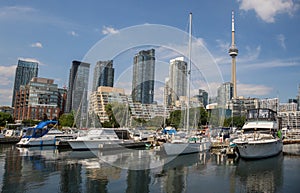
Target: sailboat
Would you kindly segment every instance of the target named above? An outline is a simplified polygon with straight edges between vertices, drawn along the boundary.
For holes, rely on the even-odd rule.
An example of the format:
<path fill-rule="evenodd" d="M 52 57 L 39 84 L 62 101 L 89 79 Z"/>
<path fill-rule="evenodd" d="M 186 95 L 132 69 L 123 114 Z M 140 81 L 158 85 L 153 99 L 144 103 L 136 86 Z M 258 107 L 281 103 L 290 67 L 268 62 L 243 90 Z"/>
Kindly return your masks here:
<path fill-rule="evenodd" d="M 189 61 L 187 77 L 187 83 L 188 87 L 187 92 L 187 97 L 186 118 L 185 123 L 186 131 L 184 132 L 179 132 L 176 134 L 172 135 L 171 139 L 167 142 L 163 144 L 163 148 L 166 154 L 169 155 L 178 155 L 196 153 L 201 152 L 205 152 L 209 150 L 210 150 L 211 144 L 209 138 L 201 136 L 193 135 L 190 133 L 189 124 L 190 93 L 191 70 L 191 55 L 192 33 L 192 13 L 190 13 L 189 18 L 189 46 L 188 53 Z"/>

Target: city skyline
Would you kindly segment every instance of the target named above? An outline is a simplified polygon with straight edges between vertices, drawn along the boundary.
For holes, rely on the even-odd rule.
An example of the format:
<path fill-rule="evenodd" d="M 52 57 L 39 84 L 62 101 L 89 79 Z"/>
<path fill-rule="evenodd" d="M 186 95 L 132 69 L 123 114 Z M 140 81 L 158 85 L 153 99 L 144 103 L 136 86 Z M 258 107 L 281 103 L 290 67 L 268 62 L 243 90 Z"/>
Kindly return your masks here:
<path fill-rule="evenodd" d="M 76 60 L 91 63 L 91 70 L 95 64 L 89 61 L 82 60 L 93 45 L 110 35 L 119 33 L 122 29 L 141 24 L 159 24 L 173 27 L 187 32 L 188 13 L 193 12 L 193 36 L 206 47 L 216 62 L 222 75 L 224 82 L 230 81 L 231 75 L 231 59 L 228 55 L 231 39 L 231 11 L 235 10 L 235 41 L 239 49 L 239 56 L 236 61 L 238 96 L 266 98 L 280 97 L 280 102 L 286 102 L 290 98 L 296 98 L 299 83 L 300 59 L 298 55 L 300 42 L 299 33 L 299 3 L 292 1 L 284 1 L 280 0 L 259 2 L 242 0 L 228 2 L 179 2 L 175 5 L 169 1 L 160 2 L 155 0 L 148 9 L 142 9 L 144 6 L 142 2 L 91 1 L 86 3 L 67 1 L 63 4 L 58 1 L 54 1 L 41 4 L 37 1 L 24 2 L 16 1 L 0 3 L 0 22 L 2 26 L 1 36 L 2 48 L 0 63 L 0 105 L 11 105 L 16 64 L 19 59 L 29 58 L 39 62 L 39 77 L 53 78 L 60 87 L 68 85 L 68 72 L 71 60 Z M 115 75 L 117 80 L 126 68 L 125 65 L 133 65 L 132 57 L 122 60 L 116 61 L 116 70 Z M 167 58 L 163 52 L 156 51 L 156 59 L 167 63 L 171 56 Z M 87 12 L 92 14 L 75 14 L 71 11 L 63 9 L 67 3 L 71 10 L 80 9 L 83 13 Z M 127 8 L 109 14 L 119 6 Z M 98 58 L 98 60 L 110 60 L 114 58 Z M 90 90 L 93 85 L 89 85 Z M 160 89 L 162 85 L 156 88 Z M 99 6 L 102 11 L 98 10 Z"/>

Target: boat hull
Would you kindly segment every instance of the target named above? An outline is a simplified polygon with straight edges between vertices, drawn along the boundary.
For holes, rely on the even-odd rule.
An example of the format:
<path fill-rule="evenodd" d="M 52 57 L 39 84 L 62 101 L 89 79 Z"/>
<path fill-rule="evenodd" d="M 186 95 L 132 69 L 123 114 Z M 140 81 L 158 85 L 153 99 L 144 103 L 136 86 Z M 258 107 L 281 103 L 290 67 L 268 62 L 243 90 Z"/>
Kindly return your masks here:
<path fill-rule="evenodd" d="M 100 144 L 106 143 L 104 141 L 90 140 L 83 140 L 85 141 L 77 140 L 69 140 L 68 142 L 72 149 L 73 150 L 88 150 L 99 149 Z"/>
<path fill-rule="evenodd" d="M 33 138 L 22 138 L 17 144 L 17 146 L 23 147 L 34 146 L 54 146 L 55 144 L 55 138 L 50 139 L 48 138 L 49 139 Z"/>
<path fill-rule="evenodd" d="M 235 145 L 236 143 L 238 149 L 239 155 L 241 158 L 250 159 L 258 159 L 270 157 L 274 156 L 282 152 L 283 144 L 281 140 L 267 140 L 269 141 L 265 141 L 245 142 L 235 142 Z"/>
<path fill-rule="evenodd" d="M 164 143 L 163 146 L 164 150 L 167 155 L 178 155 L 195 153 L 209 151 L 211 146 L 211 142 L 207 141 L 206 142 L 194 143 Z"/>
<path fill-rule="evenodd" d="M 128 141 L 118 140 L 113 141 L 107 140 L 106 141 L 102 140 L 81 140 L 83 141 L 77 140 L 69 140 L 68 142 L 72 149 L 73 150 L 83 151 L 84 150 L 96 150 L 94 149 L 109 150 L 125 148 L 132 148 L 145 147 L 145 142 L 136 142 L 129 140 Z"/>
<path fill-rule="evenodd" d="M 20 147 L 40 146 L 55 146 L 58 139 L 65 139 L 76 138 L 73 136 L 65 136 L 45 135 L 45 136 L 37 138 L 25 138 L 27 137 L 21 138 L 21 139 L 16 145 Z"/>

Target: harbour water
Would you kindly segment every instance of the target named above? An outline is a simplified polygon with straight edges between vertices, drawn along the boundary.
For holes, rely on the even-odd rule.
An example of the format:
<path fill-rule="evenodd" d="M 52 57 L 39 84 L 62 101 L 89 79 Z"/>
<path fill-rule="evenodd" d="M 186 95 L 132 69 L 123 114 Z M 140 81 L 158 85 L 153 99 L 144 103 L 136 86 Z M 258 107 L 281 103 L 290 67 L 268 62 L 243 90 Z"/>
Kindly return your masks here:
<path fill-rule="evenodd" d="M 159 150 L 142 150 L 111 152 L 104 152 L 100 153 L 88 151 L 75 151 L 67 150 L 59 151 L 54 148 L 18 148 L 14 145 L 0 144 L 0 188 L 2 193 L 17 193 L 21 192 L 36 193 L 51 193 L 55 192 L 68 193 L 74 193 L 119 192 L 176 192 L 190 192 L 223 193 L 228 192 L 232 193 L 239 192 L 269 192 L 288 193 L 299 192 L 300 188 L 300 156 L 293 156 L 281 154 L 275 157 L 259 160 L 250 160 L 248 161 L 241 159 L 236 160 L 230 159 L 223 155 L 211 154 L 210 152 L 197 154 L 184 155 L 177 157 L 165 157 L 161 155 Z"/>

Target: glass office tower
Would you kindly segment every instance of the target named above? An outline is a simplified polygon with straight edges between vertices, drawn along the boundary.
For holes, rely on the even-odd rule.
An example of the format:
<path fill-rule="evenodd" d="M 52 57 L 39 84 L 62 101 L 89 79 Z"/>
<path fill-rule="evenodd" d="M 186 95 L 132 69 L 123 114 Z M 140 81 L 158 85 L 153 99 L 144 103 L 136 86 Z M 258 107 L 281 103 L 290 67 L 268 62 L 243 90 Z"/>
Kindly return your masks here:
<path fill-rule="evenodd" d="M 27 85 L 32 78 L 38 76 L 38 62 L 36 61 L 31 60 L 19 59 L 18 62 L 15 74 L 15 78 L 13 91 L 12 102 L 12 107 L 14 107 L 15 103 L 15 95 L 19 90 L 21 85 Z"/>
<path fill-rule="evenodd" d="M 98 61 L 94 69 L 93 84 L 92 92 L 93 91 L 97 91 L 97 88 L 100 86 L 104 86 L 113 87 L 114 83 L 114 75 L 113 60 L 110 60 L 106 61 Z"/>
<path fill-rule="evenodd" d="M 152 104 L 154 100 L 154 87 L 155 65 L 155 52 L 154 48 L 149 50 L 143 50 L 134 56 L 133 70 L 132 91 L 132 98 L 134 102 L 139 102 L 143 104 Z"/>
<path fill-rule="evenodd" d="M 87 107 L 87 99 L 88 87 L 89 75 L 90 65 L 91 64 L 78 61 L 72 61 L 72 66 L 70 70 L 69 81 L 69 86 L 67 94 L 66 112 L 70 112 L 72 111 L 77 112 L 79 108 L 81 108 L 80 112 L 86 113 Z"/>

